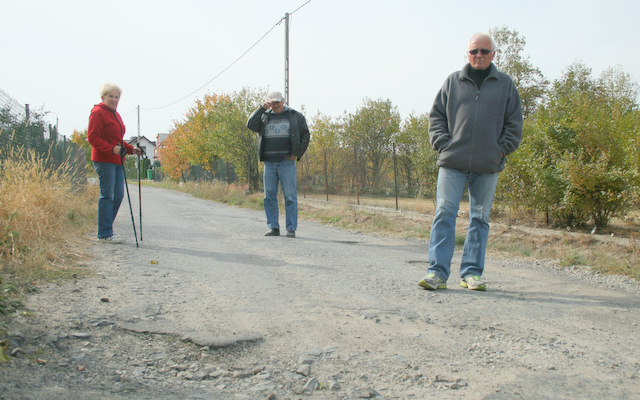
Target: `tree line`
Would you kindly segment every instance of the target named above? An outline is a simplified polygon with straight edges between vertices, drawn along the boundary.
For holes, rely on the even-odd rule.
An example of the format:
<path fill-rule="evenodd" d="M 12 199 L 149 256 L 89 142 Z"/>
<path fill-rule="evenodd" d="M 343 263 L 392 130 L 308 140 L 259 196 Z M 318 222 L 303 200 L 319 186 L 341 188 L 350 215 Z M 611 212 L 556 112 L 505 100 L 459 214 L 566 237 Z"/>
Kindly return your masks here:
<path fill-rule="evenodd" d="M 638 206 L 638 187 L 640 180 L 638 84 L 619 67 L 612 67 L 595 78 L 587 65 L 577 62 L 567 67 L 561 78 L 550 83 L 522 52 L 527 41 L 516 31 L 501 26 L 490 31 L 499 48 L 493 63 L 513 78 L 521 96 L 524 116 L 523 140 L 518 151 L 511 155 L 500 179 L 496 202 L 513 209 L 544 213 L 551 225 L 578 226 L 592 223 L 604 228 L 613 216 L 624 216 L 627 211 Z M 428 113 L 413 114 L 402 120 L 391 99 L 365 99 L 355 111 L 335 118 L 320 113 L 308 119 L 312 135 L 310 146 L 300 165 L 299 178 L 306 190 L 332 194 L 390 195 L 397 190 L 401 196 L 433 197 L 435 190 L 437 153 L 431 149 L 428 134 Z M 266 95 L 265 91 L 245 88 L 238 92 L 209 94 L 198 100 L 175 127 L 160 150 L 163 173 L 175 180 L 187 180 L 195 167 L 204 168 L 212 178 L 229 180 L 230 172 L 236 173 L 238 181 L 258 191 L 261 183 L 255 135 L 245 127 L 248 116 Z"/>

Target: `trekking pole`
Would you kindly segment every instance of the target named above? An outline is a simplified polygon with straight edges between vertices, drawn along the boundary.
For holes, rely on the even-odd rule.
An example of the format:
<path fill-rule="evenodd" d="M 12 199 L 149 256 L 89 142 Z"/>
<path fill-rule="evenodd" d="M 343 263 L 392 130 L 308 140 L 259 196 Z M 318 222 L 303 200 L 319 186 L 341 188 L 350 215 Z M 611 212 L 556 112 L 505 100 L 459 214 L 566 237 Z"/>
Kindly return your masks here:
<path fill-rule="evenodd" d="M 138 178 L 139 200 L 139 214 L 140 236 L 140 241 L 143 241 L 142 214 L 141 189 L 141 155 L 143 151 L 141 147 L 139 141 L 136 146 L 140 149 L 141 153 L 137 155 L 138 159 Z"/>
<path fill-rule="evenodd" d="M 125 184 L 130 211 L 133 228 L 135 238 L 136 242 L 136 247 L 139 248 L 138 240 L 132 208 L 130 196 L 127 179 L 124 159 L 126 155 L 126 150 L 123 144 L 120 151 L 121 164 L 124 176 Z"/>

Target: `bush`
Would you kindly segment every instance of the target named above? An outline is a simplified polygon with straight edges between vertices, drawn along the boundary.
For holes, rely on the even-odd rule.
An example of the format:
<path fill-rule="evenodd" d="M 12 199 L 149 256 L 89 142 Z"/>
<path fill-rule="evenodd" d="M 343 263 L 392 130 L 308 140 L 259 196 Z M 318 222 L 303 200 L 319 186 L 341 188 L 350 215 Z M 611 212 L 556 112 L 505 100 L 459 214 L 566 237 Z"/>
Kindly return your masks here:
<path fill-rule="evenodd" d="M 510 206 L 533 209 L 547 213 L 562 224 L 569 226 L 586 225 L 590 220 L 599 228 L 606 227 L 613 216 L 623 217 L 628 209 L 636 204 L 640 173 L 636 151 L 629 151 L 637 145 L 638 127 L 633 122 L 638 120 L 639 109 L 635 101 L 637 91 L 624 74 L 615 70 L 605 72 L 599 80 L 590 79 L 590 70 L 578 64 L 570 67 L 564 78 L 554 83 L 548 102 L 525 123 L 523 139 L 520 148 L 510 160 L 502 186 Z"/>

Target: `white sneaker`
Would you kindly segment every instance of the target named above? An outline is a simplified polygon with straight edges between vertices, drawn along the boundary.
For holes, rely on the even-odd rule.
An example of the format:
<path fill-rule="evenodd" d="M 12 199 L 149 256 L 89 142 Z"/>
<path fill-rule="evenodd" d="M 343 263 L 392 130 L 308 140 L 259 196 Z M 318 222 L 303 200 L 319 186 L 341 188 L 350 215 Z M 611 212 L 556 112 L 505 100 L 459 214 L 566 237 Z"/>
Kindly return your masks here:
<path fill-rule="evenodd" d="M 114 235 L 109 237 L 98 238 L 99 241 L 107 243 L 113 243 L 115 244 L 124 242 L 120 238 Z"/>
<path fill-rule="evenodd" d="M 460 283 L 461 286 L 468 289 L 473 290 L 482 291 L 486 291 L 486 286 L 484 282 L 482 281 L 480 276 L 467 276 L 467 277 L 463 279 Z"/>
<path fill-rule="evenodd" d="M 426 275 L 423 279 L 418 282 L 419 286 L 427 290 L 437 290 L 446 289 L 446 282 L 441 278 L 432 272 Z"/>

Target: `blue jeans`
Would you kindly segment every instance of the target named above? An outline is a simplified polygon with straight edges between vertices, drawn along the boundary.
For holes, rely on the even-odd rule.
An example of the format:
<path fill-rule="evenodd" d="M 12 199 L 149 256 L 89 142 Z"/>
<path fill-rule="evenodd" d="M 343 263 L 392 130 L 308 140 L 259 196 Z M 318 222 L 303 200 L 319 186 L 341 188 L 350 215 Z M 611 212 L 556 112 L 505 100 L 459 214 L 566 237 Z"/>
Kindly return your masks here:
<path fill-rule="evenodd" d="M 93 162 L 95 170 L 99 177 L 100 193 L 98 208 L 98 238 L 103 238 L 113 236 L 113 224 L 124 196 L 124 175 L 122 165 L 102 162 Z"/>
<path fill-rule="evenodd" d="M 282 161 L 274 162 L 264 162 L 264 176 L 263 180 L 265 193 L 264 206 L 268 227 L 274 229 L 279 229 L 279 216 L 278 199 L 277 199 L 279 184 L 281 185 L 285 201 L 286 223 L 286 229 L 289 231 L 296 231 L 297 227 L 298 208 L 297 197 L 297 179 L 296 160 L 283 159 Z"/>
<path fill-rule="evenodd" d="M 429 251 L 429 267 L 428 272 L 433 272 L 446 281 L 450 276 L 451 260 L 454 252 L 456 219 L 461 199 L 467 182 L 469 186 L 469 224 L 462 254 L 460 273 L 461 279 L 475 275 L 481 276 L 484 269 L 485 254 L 489 231 L 489 217 L 499 174 L 483 174 L 471 173 L 453 169 L 439 168 L 436 199 L 436 211 L 431 232 Z"/>

